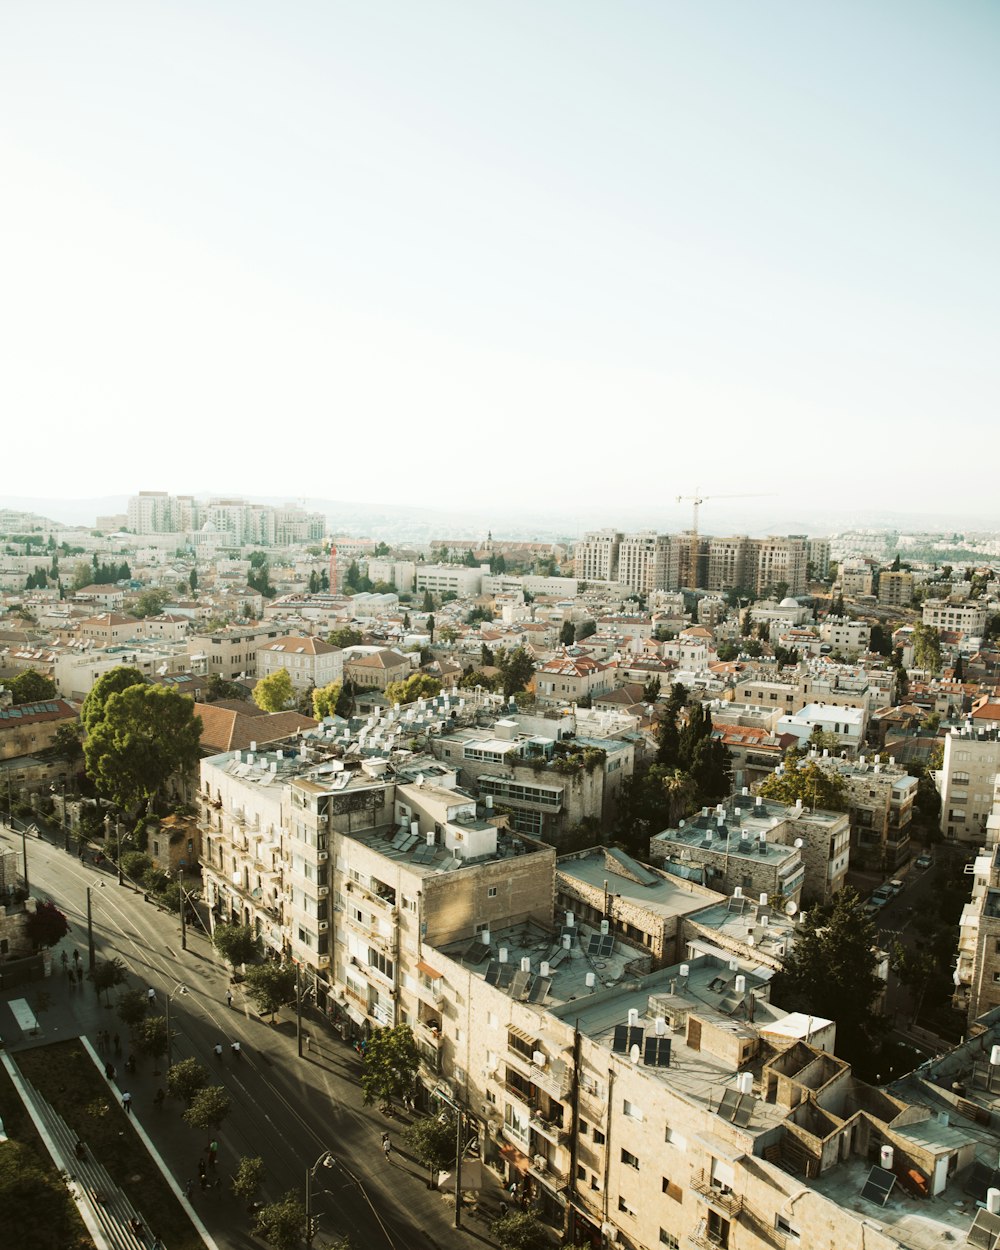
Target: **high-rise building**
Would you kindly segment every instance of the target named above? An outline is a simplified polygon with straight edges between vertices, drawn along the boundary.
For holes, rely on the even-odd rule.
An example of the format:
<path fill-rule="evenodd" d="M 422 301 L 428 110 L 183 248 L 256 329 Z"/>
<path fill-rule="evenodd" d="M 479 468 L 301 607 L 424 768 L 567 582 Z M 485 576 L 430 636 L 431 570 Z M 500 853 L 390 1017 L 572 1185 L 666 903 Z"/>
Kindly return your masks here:
<path fill-rule="evenodd" d="M 612 529 L 586 533 L 581 542 L 577 543 L 574 555 L 574 574 L 578 579 L 588 581 L 610 581 L 617 580 L 619 550 L 624 534 Z"/>

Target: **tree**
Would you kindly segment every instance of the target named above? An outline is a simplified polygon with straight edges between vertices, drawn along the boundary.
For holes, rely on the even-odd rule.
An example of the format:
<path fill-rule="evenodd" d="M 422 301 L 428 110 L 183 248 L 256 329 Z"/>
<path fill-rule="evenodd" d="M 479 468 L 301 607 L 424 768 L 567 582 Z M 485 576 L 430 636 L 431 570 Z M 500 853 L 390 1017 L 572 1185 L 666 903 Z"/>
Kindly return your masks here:
<path fill-rule="evenodd" d="M 157 1015 L 146 1017 L 138 1023 L 132 1033 L 133 1045 L 136 1051 L 141 1055 L 157 1059 L 165 1055 L 168 1048 L 168 1033 L 166 1020 L 164 1016 Z"/>
<path fill-rule="evenodd" d="M 125 982 L 127 975 L 127 970 L 122 960 L 116 956 L 110 959 L 99 960 L 88 974 L 88 978 L 92 980 L 97 995 L 104 991 L 106 1001 L 110 990 Z"/>
<path fill-rule="evenodd" d="M 492 1221 L 490 1231 L 497 1241 L 502 1250 L 550 1250 L 551 1244 L 550 1237 L 545 1227 L 531 1211 L 512 1210 Z"/>
<path fill-rule="evenodd" d="M 231 1180 L 231 1188 L 234 1196 L 249 1203 L 255 1199 L 260 1188 L 263 1177 L 263 1161 L 261 1157 L 242 1156 Z"/>
<path fill-rule="evenodd" d="M 830 1019 L 837 1023 L 837 1052 L 850 1063 L 863 1059 L 881 1036 L 875 1004 L 885 986 L 877 973 L 876 929 L 854 889 L 846 888 L 837 894 L 830 908 L 810 910 L 790 953 L 785 958 L 783 970 L 772 979 L 772 1001 L 784 1009 Z"/>
<path fill-rule="evenodd" d="M 131 609 L 132 615 L 140 619 L 160 615 L 169 597 L 166 591 L 158 589 L 150 589 L 141 593 Z"/>
<path fill-rule="evenodd" d="M 243 701 L 247 700 L 248 692 L 246 688 L 238 682 L 224 680 L 217 674 L 212 674 L 205 689 L 205 701 L 214 702 L 222 699 Z"/>
<path fill-rule="evenodd" d="M 80 735 L 80 725 L 77 720 L 70 723 L 63 723 L 58 726 L 53 737 L 51 750 L 56 757 L 70 763 L 80 758 L 83 750 Z"/>
<path fill-rule="evenodd" d="M 918 621 L 914 626 L 912 636 L 914 663 L 914 667 L 936 674 L 940 672 L 942 661 L 940 634 L 937 629 Z"/>
<path fill-rule="evenodd" d="M 494 679 L 478 669 L 470 669 L 459 680 L 459 686 L 463 689 L 474 689 L 478 686 L 490 691 L 494 690 Z"/>
<path fill-rule="evenodd" d="M 481 643 L 480 661 L 481 667 L 493 667 L 495 664 L 495 657 L 493 652 L 486 643 Z"/>
<path fill-rule="evenodd" d="M 265 557 L 254 566 L 254 556 L 263 556 L 263 553 L 255 552 L 251 556 L 252 567 L 247 577 L 247 585 L 265 598 L 272 598 L 276 593 L 276 588 L 269 581 L 269 566 Z"/>
<path fill-rule="evenodd" d="M 313 715 L 319 720 L 335 715 L 337 707 L 342 695 L 343 685 L 341 681 L 333 681 L 321 688 L 314 688 L 312 692 L 312 701 Z"/>
<path fill-rule="evenodd" d="M 344 626 L 332 631 L 326 639 L 331 645 L 340 649 L 361 645 L 363 641 L 363 634 L 356 629 L 349 626 Z"/>
<path fill-rule="evenodd" d="M 420 1054 L 411 1028 L 406 1024 L 388 1028 L 376 1028 L 369 1038 L 364 1051 L 361 1087 L 365 1106 L 374 1102 L 387 1103 L 411 1092 L 420 1061 Z"/>
<path fill-rule="evenodd" d="M 298 1250 L 306 1232 L 306 1212 L 294 1191 L 289 1191 L 279 1201 L 266 1205 L 256 1212 L 253 1230 L 254 1234 L 266 1242 L 276 1250 Z"/>
<path fill-rule="evenodd" d="M 422 602 L 421 611 L 425 613 L 433 612 L 434 607 L 434 601 L 430 591 L 429 590 L 425 590 Z"/>
<path fill-rule="evenodd" d="M 772 772 L 758 787 L 757 794 L 791 806 L 801 799 L 804 808 L 843 812 L 848 810 L 845 782 L 837 773 L 828 772 L 815 760 L 790 761 L 779 771 Z"/>
<path fill-rule="evenodd" d="M 573 622 L 568 620 L 563 622 L 560 632 L 559 640 L 561 645 L 568 648 L 574 644 L 576 636 L 576 627 Z"/>
<path fill-rule="evenodd" d="M 267 713 L 281 712 L 294 698 L 294 688 L 289 673 L 283 668 L 258 681 L 252 690 L 252 697 L 257 706 Z"/>
<path fill-rule="evenodd" d="M 217 924 L 212 937 L 214 946 L 227 962 L 234 967 L 244 964 L 261 957 L 263 950 L 262 944 L 250 926 L 231 924 Z"/>
<path fill-rule="evenodd" d="M 426 627 L 431 643 L 433 643 L 436 624 L 434 615 L 430 614 L 427 618 L 426 623 Z"/>
<path fill-rule="evenodd" d="M 127 811 L 135 812 L 141 803 L 150 801 L 175 772 L 187 773 L 194 768 L 200 755 L 201 719 L 194 714 L 194 703 L 191 697 L 161 686 L 143 684 L 130 686 L 108 697 L 100 721 L 89 726 L 84 750 L 87 773 L 99 791 Z"/>
<path fill-rule="evenodd" d="M 681 709 L 687 705 L 688 689 L 681 683 L 673 683 L 660 716 L 660 721 L 657 733 L 657 751 L 656 762 L 669 768 L 677 768 L 680 764 L 680 733 L 678 725 L 678 719 Z"/>
<path fill-rule="evenodd" d="M 942 965 L 935 952 L 921 945 L 910 949 L 897 940 L 893 945 L 891 960 L 891 966 L 898 979 L 910 992 L 913 1003 L 912 1021 L 917 1022 L 929 985 L 942 973 Z"/>
<path fill-rule="evenodd" d="M 131 851 L 121 855 L 121 867 L 124 875 L 133 881 L 140 881 L 148 870 L 153 866 L 152 859 L 147 853 L 139 851 Z"/>
<path fill-rule="evenodd" d="M 38 903 L 34 912 L 28 912 L 25 924 L 25 933 L 36 949 L 43 948 L 48 949 L 56 945 L 69 931 L 70 925 L 65 915 L 50 901 Z"/>
<path fill-rule="evenodd" d="M 166 1077 L 167 1091 L 170 1097 L 183 1101 L 190 1108 L 195 1096 L 209 1085 L 210 1077 L 209 1070 L 192 1057 L 172 1065 L 168 1070 Z"/>
<path fill-rule="evenodd" d="M 465 567 L 474 568 L 478 567 L 478 563 L 472 549 L 467 549 L 463 557 L 462 562 Z"/>
<path fill-rule="evenodd" d="M 119 1018 L 133 1036 L 140 1023 L 146 1018 L 149 1002 L 147 994 L 140 989 L 128 989 L 118 997 L 116 1010 Z"/>
<path fill-rule="evenodd" d="M 597 625 L 595 620 L 591 619 L 587 619 L 576 628 L 576 641 L 582 641 L 597 633 Z"/>
<path fill-rule="evenodd" d="M 385 698 L 389 704 L 406 704 L 414 702 L 420 698 L 430 698 L 436 696 L 441 690 L 441 681 L 421 671 L 413 674 L 405 681 L 401 682 L 389 683 L 385 690 Z"/>
<path fill-rule="evenodd" d="M 145 684 L 145 678 L 139 669 L 126 666 L 119 666 L 98 678 L 83 702 L 80 717 L 85 731 L 89 733 L 103 720 L 108 700 L 113 693 L 120 693 L 131 686 Z"/>
<path fill-rule="evenodd" d="M 891 632 L 879 623 L 877 622 L 872 624 L 870 633 L 869 650 L 875 653 L 888 657 L 892 654 L 892 643 Z"/>
<path fill-rule="evenodd" d="M 281 1007 L 295 999 L 296 977 L 294 967 L 269 962 L 247 968 L 245 982 L 248 994 L 261 1014 L 270 1014 L 272 1023 L 275 1014 Z"/>
<path fill-rule="evenodd" d="M 534 677 L 534 663 L 530 655 L 524 648 L 519 646 L 513 652 L 503 653 L 497 657 L 497 666 L 501 670 L 503 694 L 507 698 L 519 691 L 525 690 Z"/>
<path fill-rule="evenodd" d="M 646 703 L 654 703 L 658 700 L 661 690 L 661 682 L 659 677 L 654 676 L 648 680 L 644 685 L 642 699 Z"/>
<path fill-rule="evenodd" d="M 207 1086 L 196 1093 L 187 1109 L 183 1114 L 184 1121 L 199 1131 L 210 1132 L 216 1131 L 231 1111 L 231 1099 L 223 1086 Z"/>
<path fill-rule="evenodd" d="M 459 632 L 454 626 L 449 624 L 441 628 L 439 635 L 440 641 L 447 645 L 453 644 L 459 638 Z"/>
<path fill-rule="evenodd" d="M 434 1188 L 435 1174 L 455 1163 L 456 1155 L 456 1126 L 454 1120 L 445 1116 L 425 1116 L 414 1120 L 406 1129 L 403 1135 L 403 1142 L 409 1152 L 429 1169 L 429 1187 Z"/>
<path fill-rule="evenodd" d="M 55 684 L 51 679 L 32 669 L 26 669 L 5 683 L 12 696 L 14 705 L 20 705 L 51 700 L 58 696 Z"/>
<path fill-rule="evenodd" d="M 34 1150 L 23 1142 L 11 1139 L 5 1142 L 0 1150 L 0 1204 L 5 1226 L 10 1229 L 11 1243 L 40 1250 L 61 1250 L 68 1246 L 82 1244 L 80 1224 L 67 1187 L 55 1171 L 44 1171 Z"/>

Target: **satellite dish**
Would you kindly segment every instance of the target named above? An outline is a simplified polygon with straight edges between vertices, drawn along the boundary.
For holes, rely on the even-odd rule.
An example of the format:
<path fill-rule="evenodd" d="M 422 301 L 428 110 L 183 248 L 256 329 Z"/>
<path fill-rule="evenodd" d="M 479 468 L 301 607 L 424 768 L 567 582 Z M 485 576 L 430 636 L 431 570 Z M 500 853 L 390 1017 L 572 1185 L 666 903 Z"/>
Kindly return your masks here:
<path fill-rule="evenodd" d="M 790 900 L 785 904 L 784 911 L 787 916 L 792 917 L 796 914 L 798 907 L 794 900 Z"/>
<path fill-rule="evenodd" d="M 756 940 L 753 934 L 749 934 L 746 939 L 747 945 L 751 947 L 755 945 Z"/>
<path fill-rule="evenodd" d="M 637 1044 L 633 1044 L 630 1049 L 630 1059 L 633 1064 L 637 1064 L 640 1056 L 640 1049 Z"/>

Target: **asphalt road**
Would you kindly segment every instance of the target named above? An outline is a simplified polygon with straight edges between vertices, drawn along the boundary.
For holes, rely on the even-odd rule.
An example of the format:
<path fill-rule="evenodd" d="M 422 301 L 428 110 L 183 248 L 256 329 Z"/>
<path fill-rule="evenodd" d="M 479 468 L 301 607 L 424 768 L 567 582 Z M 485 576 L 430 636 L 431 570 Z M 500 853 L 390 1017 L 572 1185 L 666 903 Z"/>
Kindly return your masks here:
<path fill-rule="evenodd" d="M 460 1231 L 453 1228 L 453 1200 L 426 1188 L 426 1169 L 399 1151 L 402 1124 L 363 1106 L 358 1085 L 359 1062 L 352 1049 L 322 1027 L 307 1026 L 312 1038 L 305 1057 L 298 1058 L 293 1019 L 287 1017 L 274 1026 L 256 1016 L 236 987 L 233 1008 L 226 1007 L 228 975 L 205 936 L 188 928 L 188 951 L 181 951 L 179 922 L 106 874 L 47 841 L 28 839 L 29 874 L 34 895 L 53 899 L 74 926 L 64 947 L 76 946 L 86 962 L 86 894 L 90 886 L 97 958 L 121 957 L 134 975 L 129 984 L 155 988 L 160 1011 L 170 993 L 174 1060 L 196 1057 L 231 1094 L 234 1108 L 220 1130 L 220 1172 L 228 1177 L 242 1155 L 261 1155 L 265 1165 L 265 1201 L 292 1190 L 302 1199 L 306 1171 L 329 1149 L 338 1161 L 333 1168 L 316 1168 L 312 1204 L 321 1217 L 318 1250 L 335 1234 L 348 1234 L 357 1250 L 401 1250 L 491 1243 L 482 1221 L 470 1222 Z M 146 1059 L 131 1079 L 135 1109 L 183 1188 L 188 1177 L 195 1178 L 193 1203 L 221 1247 L 244 1248 L 261 1244 L 248 1235 L 249 1216 L 224 1185 L 217 1194 L 199 1194 L 196 1168 L 204 1137 L 182 1123 L 176 1104 L 157 1113 L 151 1099 L 163 1079 Z M 89 985 L 71 995 L 61 977 L 52 978 L 57 1006 L 42 1020 L 45 1041 L 120 1025 L 113 1012 L 100 1008 Z M 16 1052 L 16 1032 L 3 999 L 0 995 L 0 1032 Z M 395 1147 L 391 1161 L 382 1158 L 381 1132 L 390 1131 Z M 0 837 L 8 848 L 20 849 L 21 837 L 3 828 Z M 499 1186 L 481 1202 L 484 1214 L 499 1205 Z M 239 1039 L 243 1054 L 238 1061 L 230 1055 L 228 1042 Z M 222 1062 L 214 1057 L 213 1046 L 221 1040 L 226 1051 Z"/>

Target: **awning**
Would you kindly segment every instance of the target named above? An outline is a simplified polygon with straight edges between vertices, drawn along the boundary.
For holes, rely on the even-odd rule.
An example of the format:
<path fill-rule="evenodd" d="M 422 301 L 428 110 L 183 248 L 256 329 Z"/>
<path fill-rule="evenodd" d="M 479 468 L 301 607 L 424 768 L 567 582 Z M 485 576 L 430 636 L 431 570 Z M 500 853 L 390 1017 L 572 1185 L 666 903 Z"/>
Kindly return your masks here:
<path fill-rule="evenodd" d="M 340 1004 L 342 1009 L 354 1023 L 360 1027 L 364 1027 L 368 1022 L 364 1014 L 350 1003 Z"/>
<path fill-rule="evenodd" d="M 500 1145 L 500 1154 L 509 1166 L 522 1176 L 528 1173 L 530 1166 L 530 1159 L 514 1145 L 508 1142 Z"/>
<path fill-rule="evenodd" d="M 444 974 L 434 969 L 422 960 L 418 960 L 416 967 L 418 972 L 432 980 L 443 979 Z"/>
<path fill-rule="evenodd" d="M 507 1027 L 509 1035 L 513 1036 L 525 1045 L 531 1047 L 533 1051 L 536 1046 L 537 1040 L 536 1036 L 529 1034 L 511 1023 Z"/>

